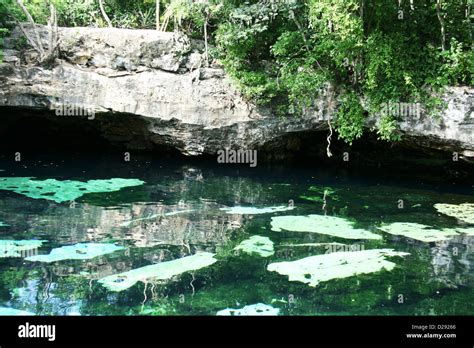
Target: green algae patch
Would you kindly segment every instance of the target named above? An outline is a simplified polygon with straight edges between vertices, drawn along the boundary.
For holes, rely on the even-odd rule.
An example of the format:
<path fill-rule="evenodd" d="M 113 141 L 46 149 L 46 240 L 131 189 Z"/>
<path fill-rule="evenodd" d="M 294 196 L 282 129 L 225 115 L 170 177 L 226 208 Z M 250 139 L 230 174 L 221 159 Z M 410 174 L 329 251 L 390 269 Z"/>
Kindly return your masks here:
<path fill-rule="evenodd" d="M 381 236 L 362 229 L 358 229 L 353 226 L 353 223 L 343 218 L 330 216 L 316 215 L 309 215 L 307 216 L 284 216 L 272 217 L 271 223 L 272 231 L 280 232 L 281 230 L 296 232 L 310 232 L 348 239 L 381 239 Z"/>
<path fill-rule="evenodd" d="M 275 316 L 279 314 L 279 309 L 262 303 L 257 303 L 257 304 L 245 306 L 240 309 L 234 309 L 228 308 L 217 312 L 216 316 Z"/>
<path fill-rule="evenodd" d="M 150 265 L 135 269 L 122 273 L 105 277 L 97 281 L 110 290 L 118 292 L 131 287 L 140 281 L 143 282 L 157 280 L 169 280 L 176 276 L 186 272 L 197 270 L 211 265 L 218 261 L 214 258 L 215 254 L 207 252 L 200 252 L 193 255 L 170 261 L 162 262 L 156 264 Z"/>
<path fill-rule="evenodd" d="M 68 201 L 72 201 L 89 193 L 99 193 L 119 191 L 123 188 L 142 185 L 144 182 L 137 179 L 127 179 L 115 178 L 104 180 L 90 180 L 85 182 L 68 180 L 64 181 L 60 181 L 55 179 L 37 180 L 30 177 L 16 177 L 8 178 L 4 177 L 0 179 L 0 190 L 6 190 L 21 194 L 34 199 L 42 199 L 51 200 L 60 203 Z"/>
<path fill-rule="evenodd" d="M 20 310 L 12 308 L 6 307 L 0 307 L 0 316 L 31 316 L 36 315 L 33 313 L 28 311 Z"/>
<path fill-rule="evenodd" d="M 474 224 L 474 203 L 463 203 L 458 205 L 454 204 L 448 204 L 438 203 L 433 206 L 437 211 L 441 213 L 458 219 L 469 224 Z"/>
<path fill-rule="evenodd" d="M 258 208 L 260 207 L 250 207 L 234 206 L 236 207 L 232 207 L 220 208 L 221 211 L 223 211 L 228 214 L 249 215 L 265 214 L 278 212 L 289 211 L 294 209 L 294 207 L 292 206 L 282 206 L 264 207 Z"/>
<path fill-rule="evenodd" d="M 240 250 L 246 253 L 251 255 L 256 254 L 262 257 L 268 257 L 274 255 L 274 243 L 267 237 L 255 235 L 246 240 L 242 241 L 238 246 L 233 249 L 236 250 Z"/>
<path fill-rule="evenodd" d="M 112 253 L 116 251 L 124 249 L 124 247 L 113 244 L 101 243 L 79 243 L 77 244 L 53 249 L 48 255 L 38 255 L 25 258 L 25 260 L 35 262 L 43 262 L 48 263 L 65 260 L 88 260 L 100 256 Z"/>
<path fill-rule="evenodd" d="M 339 279 L 351 277 L 360 274 L 366 274 L 378 272 L 382 270 L 391 271 L 397 264 L 386 260 L 386 257 L 401 256 L 409 255 L 409 253 L 401 252 L 396 252 L 392 249 L 374 249 L 354 252 L 338 252 L 307 257 L 296 261 L 270 263 L 266 270 L 288 276 L 290 281 L 297 281 L 307 284 L 312 287 L 317 286 L 320 282 L 324 282 L 335 279 Z"/>
<path fill-rule="evenodd" d="M 392 235 L 397 235 L 428 243 L 447 240 L 451 239 L 462 234 L 471 236 L 474 235 L 474 228 L 449 228 L 439 229 L 429 226 L 417 223 L 401 222 L 397 222 L 377 227 L 381 230 Z"/>
<path fill-rule="evenodd" d="M 29 251 L 35 250 L 42 246 L 42 244 L 47 241 L 41 240 L 0 240 L 0 258 L 11 257 L 21 257 Z"/>

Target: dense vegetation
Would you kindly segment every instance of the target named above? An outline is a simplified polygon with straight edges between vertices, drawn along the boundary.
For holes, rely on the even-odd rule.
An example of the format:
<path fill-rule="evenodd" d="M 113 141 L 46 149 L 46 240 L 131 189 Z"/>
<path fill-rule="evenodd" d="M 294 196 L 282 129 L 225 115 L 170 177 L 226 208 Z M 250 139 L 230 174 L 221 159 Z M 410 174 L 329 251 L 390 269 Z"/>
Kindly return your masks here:
<path fill-rule="evenodd" d="M 381 107 L 388 102 L 421 103 L 433 114 L 439 101 L 429 93 L 448 85 L 471 85 L 474 68 L 472 13 L 474 0 L 384 0 L 199 0 L 102 0 L 104 10 L 110 19 L 110 24 L 100 11 L 99 0 L 50 0 L 57 9 L 59 26 L 108 26 L 135 28 L 156 28 L 169 31 L 181 30 L 193 36 L 210 42 L 209 61 L 221 62 L 240 87 L 245 96 L 260 104 L 272 106 L 277 114 L 287 116 L 298 116 L 313 106 L 316 97 L 330 86 L 340 95 L 338 113 L 331 120 L 341 138 L 350 143 L 361 136 L 366 119 L 370 115 L 379 115 L 378 133 L 381 139 L 397 140 L 396 116 Z M 49 13 L 45 0 L 24 0 L 37 23 L 46 23 Z M 24 18 L 15 0 L 0 0 L 1 19 Z"/>

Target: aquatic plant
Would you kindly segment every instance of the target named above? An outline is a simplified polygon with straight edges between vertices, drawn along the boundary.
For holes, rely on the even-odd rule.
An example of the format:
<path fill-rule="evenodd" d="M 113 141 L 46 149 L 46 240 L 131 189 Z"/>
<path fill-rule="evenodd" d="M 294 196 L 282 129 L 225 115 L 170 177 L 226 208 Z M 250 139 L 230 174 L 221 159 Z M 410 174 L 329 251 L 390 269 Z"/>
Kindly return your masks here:
<path fill-rule="evenodd" d="M 455 205 L 457 204 L 448 204 L 438 203 L 433 206 L 437 211 L 443 214 L 454 217 L 460 220 L 469 224 L 474 224 L 474 203 L 466 203 Z"/>
<path fill-rule="evenodd" d="M 280 310 L 269 305 L 259 303 L 251 305 L 247 305 L 240 309 L 233 309 L 229 308 L 221 310 L 222 311 L 217 312 L 216 316 L 273 316 L 278 315 Z"/>
<path fill-rule="evenodd" d="M 64 246 L 51 250 L 50 254 L 46 255 L 37 255 L 25 258 L 25 260 L 35 262 L 45 262 L 47 263 L 65 260 L 86 260 L 90 259 L 124 249 L 124 247 L 113 244 L 99 243 L 80 243 L 70 246 Z"/>
<path fill-rule="evenodd" d="M 68 180 L 64 181 L 60 181 L 55 179 L 38 180 L 30 177 L 4 177 L 0 179 L 0 190 L 8 190 L 35 199 L 45 199 L 54 201 L 60 203 L 68 201 L 72 201 L 88 193 L 98 193 L 118 191 L 122 188 L 141 185 L 145 183 L 137 179 L 127 179 L 115 178 L 104 180 L 90 180 L 86 182 Z"/>
<path fill-rule="evenodd" d="M 317 215 L 308 215 L 306 216 L 284 216 L 272 217 L 271 225 L 273 231 L 279 232 L 283 230 L 298 232 L 309 232 L 323 234 L 346 239 L 381 239 L 381 236 L 362 229 L 358 229 L 354 227 L 352 222 L 340 217 Z"/>
<path fill-rule="evenodd" d="M 162 262 L 156 264 L 150 265 L 135 269 L 126 272 L 105 277 L 97 281 L 110 290 L 118 292 L 129 288 L 136 284 L 138 281 L 145 282 L 149 280 L 168 280 L 183 273 L 200 269 L 211 265 L 218 261 L 214 258 L 214 254 L 207 252 L 199 252 L 193 255 L 170 261 Z"/>
<path fill-rule="evenodd" d="M 255 235 L 241 242 L 238 246 L 233 249 L 236 250 L 241 250 L 246 253 L 251 255 L 256 254 L 263 257 L 268 257 L 274 255 L 274 245 L 272 241 L 267 237 Z"/>
<path fill-rule="evenodd" d="M 278 262 L 269 264 L 266 270 L 289 276 L 289 281 L 297 281 L 302 282 L 314 287 L 321 282 L 325 282 L 334 279 L 338 279 L 350 277 L 360 274 L 374 273 L 384 269 L 390 271 L 395 267 L 395 263 L 386 260 L 386 257 L 410 255 L 404 252 L 396 252 L 392 249 L 374 249 L 354 252 L 338 252 L 307 257 L 299 260 L 286 262 Z"/>

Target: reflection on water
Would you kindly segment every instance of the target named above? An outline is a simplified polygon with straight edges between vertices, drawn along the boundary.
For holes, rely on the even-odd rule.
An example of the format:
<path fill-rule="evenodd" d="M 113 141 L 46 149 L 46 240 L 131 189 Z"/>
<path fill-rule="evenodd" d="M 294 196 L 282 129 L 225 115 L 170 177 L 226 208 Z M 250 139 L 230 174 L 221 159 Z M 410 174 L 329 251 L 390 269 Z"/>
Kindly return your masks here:
<path fill-rule="evenodd" d="M 124 188 L 119 191 L 87 194 L 74 201 L 60 203 L 45 199 L 35 199 L 7 190 L 0 192 L 0 240 L 46 240 L 34 253 L 47 254 L 53 249 L 78 243 L 115 243 L 124 249 L 87 260 L 66 260 L 49 263 L 31 262 L 25 257 L 0 257 L 0 307 L 22 310 L 41 315 L 211 315 L 229 309 L 272 308 L 281 315 L 394 314 L 473 314 L 474 278 L 473 236 L 465 234 L 437 242 L 427 243 L 401 236 L 384 233 L 377 228 L 381 223 L 406 222 L 425 224 L 436 228 L 473 227 L 452 217 L 441 214 L 432 207 L 436 203 L 474 203 L 473 187 L 433 186 L 417 181 L 413 184 L 386 179 L 364 179 L 311 170 L 294 170 L 254 169 L 201 164 L 193 166 L 146 160 L 134 165 L 104 164 L 103 161 L 71 166 L 38 161 L 18 168 L 1 162 L 2 176 L 85 181 L 93 179 L 127 178 L 144 180 L 144 185 Z M 397 265 L 392 271 L 362 272 L 355 276 L 337 277 L 312 287 L 266 269 L 270 263 L 298 260 L 335 251 L 356 251 L 387 248 L 410 254 L 402 258 L 388 258 Z M 179 259 L 200 252 L 212 252 L 219 261 L 201 269 L 174 274 L 167 279 L 143 279 L 130 288 L 119 292 L 109 291 L 97 280 L 145 266 Z M 336 216 L 351 222 L 351 226 L 382 236 L 382 239 L 348 239 L 337 237 L 337 224 L 332 235 L 331 226 L 322 234 L 312 231 L 272 231 L 271 217 L 288 215 L 306 216 L 311 214 Z M 274 245 L 274 255 L 250 255 L 234 250 L 237 245 L 255 235 L 268 237 Z M 295 205 L 293 210 L 254 214 L 249 210 L 233 213 L 221 208 L 240 206 L 260 208 L 290 205 Z M 333 246 L 344 244 L 338 249 Z"/>

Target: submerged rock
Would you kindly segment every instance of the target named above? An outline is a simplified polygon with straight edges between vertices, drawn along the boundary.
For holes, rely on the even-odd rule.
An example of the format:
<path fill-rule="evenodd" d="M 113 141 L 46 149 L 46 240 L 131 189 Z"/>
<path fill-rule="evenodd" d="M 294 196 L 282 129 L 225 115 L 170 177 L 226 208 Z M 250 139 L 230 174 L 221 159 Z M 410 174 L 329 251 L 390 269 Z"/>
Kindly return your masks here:
<path fill-rule="evenodd" d="M 33 313 L 28 311 L 13 309 L 15 308 L 4 307 L 0 307 L 0 316 L 31 316 L 36 315 Z"/>
<path fill-rule="evenodd" d="M 362 229 L 355 228 L 351 222 L 343 218 L 331 216 L 315 215 L 309 215 L 307 216 L 284 216 L 272 217 L 271 225 L 273 231 L 279 232 L 283 230 L 298 232 L 309 232 L 323 234 L 346 239 L 381 239 L 381 236 Z"/>
<path fill-rule="evenodd" d="M 310 286 L 314 287 L 321 282 L 350 277 L 360 274 L 365 274 L 374 273 L 383 270 L 391 271 L 395 266 L 395 263 L 386 260 L 387 257 L 409 255 L 409 253 L 401 252 L 396 252 L 392 249 L 375 249 L 353 252 L 338 252 L 307 257 L 296 261 L 270 263 L 266 270 L 288 276 L 290 281 L 295 281 L 302 282 Z"/>
<path fill-rule="evenodd" d="M 256 303 L 258 304 L 244 306 L 243 308 L 239 309 L 234 309 L 228 308 L 217 312 L 216 316 L 274 316 L 278 315 L 280 310 L 269 305 L 264 304 L 260 303 Z"/>
<path fill-rule="evenodd" d="M 424 242 L 434 242 L 448 240 L 453 238 L 462 234 L 470 235 L 474 235 L 474 228 L 436 228 L 418 223 L 396 222 L 379 227 L 380 230 L 393 235 L 398 235 L 417 240 Z"/>
<path fill-rule="evenodd" d="M 55 179 L 38 180 L 30 177 L 5 177 L 0 179 L 0 190 L 6 190 L 21 194 L 34 199 L 45 199 L 54 201 L 60 203 L 68 201 L 72 201 L 88 193 L 97 193 L 118 191 L 126 187 L 138 186 L 145 183 L 137 179 L 124 179 L 116 178 L 105 180 L 90 180 L 86 182 L 68 180 L 64 181 L 59 181 Z"/>
<path fill-rule="evenodd" d="M 11 257 L 20 257 L 24 256 L 30 251 L 35 250 L 42 246 L 43 243 L 47 241 L 44 240 L 0 240 L 0 258 Z"/>
<path fill-rule="evenodd" d="M 25 258 L 25 260 L 35 262 L 45 262 L 47 263 L 65 260 L 88 260 L 100 256 L 115 252 L 116 251 L 125 249 L 124 247 L 113 244 L 99 243 L 79 243 L 71 246 L 65 246 L 53 249 L 48 255 L 38 255 Z"/>
<path fill-rule="evenodd" d="M 135 269 L 122 273 L 106 277 L 99 280 L 99 282 L 109 290 L 119 292 L 131 287 L 140 281 L 142 282 L 158 280 L 169 280 L 176 276 L 186 272 L 197 270 L 211 265 L 218 261 L 214 258 L 215 254 L 204 252 L 199 252 L 193 255 L 170 261 L 162 262 L 156 264 L 150 265 Z"/>
<path fill-rule="evenodd" d="M 441 213 L 450 216 L 454 217 L 460 220 L 469 224 L 474 224 L 474 203 L 466 203 L 455 205 L 457 204 L 445 204 L 439 203 L 434 205 L 435 209 Z"/>
<path fill-rule="evenodd" d="M 255 235 L 246 240 L 242 241 L 238 246 L 233 249 L 236 250 L 240 250 L 246 253 L 251 255 L 256 254 L 262 257 L 268 257 L 274 255 L 274 245 L 272 241 L 267 237 Z"/>

